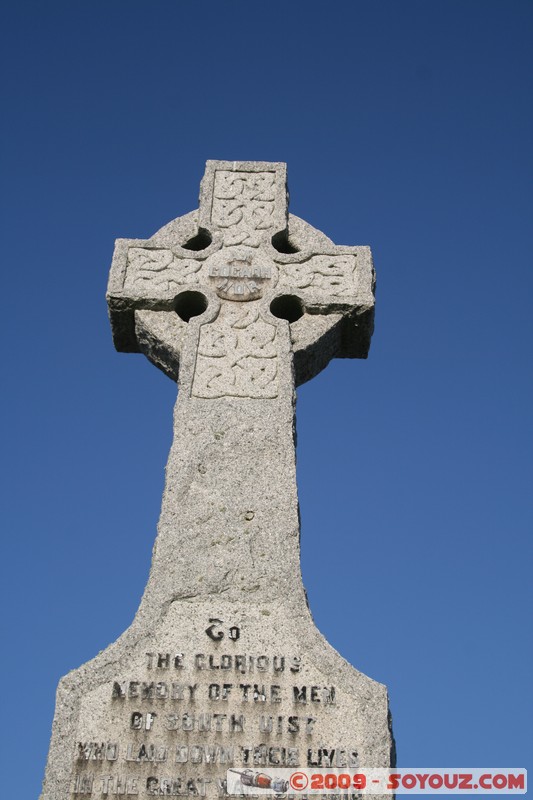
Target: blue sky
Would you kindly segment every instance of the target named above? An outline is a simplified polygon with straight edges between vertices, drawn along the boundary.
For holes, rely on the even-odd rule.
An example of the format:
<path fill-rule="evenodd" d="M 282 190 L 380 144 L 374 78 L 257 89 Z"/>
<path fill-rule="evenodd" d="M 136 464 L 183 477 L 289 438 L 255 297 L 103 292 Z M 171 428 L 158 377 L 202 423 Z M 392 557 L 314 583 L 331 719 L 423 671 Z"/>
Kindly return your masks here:
<path fill-rule="evenodd" d="M 58 678 L 92 657 L 129 626 L 148 576 L 170 439 L 175 386 L 140 356 L 117 354 L 112 346 L 104 295 L 115 237 L 147 237 L 172 218 L 194 209 L 206 158 L 287 161 L 292 210 L 341 244 L 371 244 L 378 275 L 376 329 L 368 361 L 336 361 L 298 393 L 298 475 L 302 522 L 303 574 L 315 620 L 327 639 L 356 667 L 389 687 L 400 766 L 526 766 L 533 748 L 531 732 L 531 582 L 532 380 L 532 142 L 533 6 L 521 0 L 416 0 L 360 2 L 145 1 L 20 2 L 3 6 L 2 188 L 4 317 L 3 375 L 4 606 L 4 796 L 36 798 L 43 775 Z"/>

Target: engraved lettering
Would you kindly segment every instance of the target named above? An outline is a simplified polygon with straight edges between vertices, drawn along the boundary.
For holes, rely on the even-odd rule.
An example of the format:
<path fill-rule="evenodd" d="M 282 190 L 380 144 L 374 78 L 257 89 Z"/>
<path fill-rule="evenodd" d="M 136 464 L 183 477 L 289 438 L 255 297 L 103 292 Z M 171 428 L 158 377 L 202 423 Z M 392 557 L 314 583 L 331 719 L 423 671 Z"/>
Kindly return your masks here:
<path fill-rule="evenodd" d="M 170 654 L 166 653 L 167 654 L 158 654 L 157 667 L 159 668 L 168 669 L 170 665 Z"/>
<path fill-rule="evenodd" d="M 117 760 L 119 752 L 119 747 L 117 742 L 78 742 L 76 748 L 76 758 L 80 761 L 113 761 Z"/>
<path fill-rule="evenodd" d="M 212 624 L 206 629 L 206 633 L 213 641 L 217 641 L 222 639 L 224 635 L 222 631 L 215 629 L 222 624 L 222 620 L 212 618 L 208 620 Z"/>
<path fill-rule="evenodd" d="M 168 731 L 229 732 L 245 727 L 245 719 L 242 715 L 211 713 L 202 712 L 196 715 L 190 712 L 186 712 L 181 714 L 173 713 L 166 714 L 163 719 L 163 725 Z"/>
<path fill-rule="evenodd" d="M 282 698 L 281 697 L 281 687 L 277 685 L 272 685 L 270 688 L 270 701 L 273 703 L 280 703 Z"/>
<path fill-rule="evenodd" d="M 143 718 L 143 714 L 139 712 L 134 712 L 131 716 L 130 724 L 130 728 L 134 730 L 140 730 L 142 727 Z"/>
<path fill-rule="evenodd" d="M 243 731 L 245 722 L 244 717 L 241 715 L 238 716 L 232 713 L 229 720 L 230 732 Z"/>
<path fill-rule="evenodd" d="M 146 744 L 142 743 L 140 745 L 134 744 L 128 744 L 124 761 L 139 763 L 154 762 L 163 762 L 167 760 L 167 747 L 164 745 Z"/>
<path fill-rule="evenodd" d="M 134 730 L 139 730 L 143 729 L 147 730 L 151 730 L 153 726 L 155 719 L 157 715 L 155 713 L 149 712 L 145 715 L 140 712 L 135 712 L 131 714 L 130 723 L 130 728 Z"/>
<path fill-rule="evenodd" d="M 126 683 L 121 684 L 115 681 L 113 684 L 112 695 L 112 699 L 124 699 L 126 696 Z"/>
<path fill-rule="evenodd" d="M 306 703 L 309 697 L 310 702 L 317 703 L 335 704 L 335 687 L 323 687 L 314 685 L 309 687 L 305 686 L 301 687 L 293 686 L 293 696 L 294 702 Z"/>
<path fill-rule="evenodd" d="M 300 761 L 299 748 L 288 748 L 281 746 L 269 746 L 265 744 L 260 744 L 255 746 L 246 745 L 241 747 L 241 761 L 244 766 L 264 767 L 269 766 L 298 766 Z"/>
<path fill-rule="evenodd" d="M 189 797 L 193 796 L 202 797 L 206 797 L 206 787 L 211 781 L 207 779 L 200 778 L 180 779 L 149 776 L 146 781 L 146 794 L 149 796 L 185 796 Z"/>
<path fill-rule="evenodd" d="M 295 702 L 304 703 L 304 705 L 307 701 L 307 687 L 300 688 L 294 685 L 293 690 L 293 697 Z"/>
<path fill-rule="evenodd" d="M 100 779 L 100 791 L 103 796 L 111 795 L 122 795 L 131 796 L 139 794 L 139 786 L 137 778 L 117 776 L 102 776 Z"/>
<path fill-rule="evenodd" d="M 75 777 L 71 792 L 74 794 L 82 794 L 89 795 L 92 793 L 93 783 L 93 777 L 86 775 L 80 775 Z"/>

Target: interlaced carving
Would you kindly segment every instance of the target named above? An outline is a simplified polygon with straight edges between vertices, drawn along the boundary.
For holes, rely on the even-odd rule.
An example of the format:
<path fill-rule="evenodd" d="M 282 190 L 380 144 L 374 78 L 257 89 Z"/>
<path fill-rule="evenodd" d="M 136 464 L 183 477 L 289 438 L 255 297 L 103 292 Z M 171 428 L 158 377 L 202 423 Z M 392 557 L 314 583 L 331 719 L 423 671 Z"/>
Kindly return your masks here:
<path fill-rule="evenodd" d="M 191 281 L 200 269 L 203 263 L 199 260 L 178 258 L 171 250 L 134 247 L 129 249 L 127 269 L 124 289 L 129 290 L 142 290 L 149 287 L 151 293 L 158 292 L 168 293 Z"/>
<path fill-rule="evenodd" d="M 287 229 L 287 196 L 284 165 L 247 162 L 208 162 L 202 185 L 197 223 L 199 230 L 210 231 L 211 245 L 201 254 L 180 247 L 185 237 L 167 231 L 159 241 L 124 240 L 117 245 L 109 298 L 117 346 L 132 351 L 139 345 L 134 315 L 135 309 L 171 311 L 173 307 L 182 321 L 188 322 L 206 312 L 194 331 L 194 358 L 180 364 L 182 342 L 189 336 L 180 326 L 178 341 L 159 342 L 160 331 L 149 337 L 143 331 L 142 348 L 154 347 L 153 360 L 172 376 L 178 374 L 190 397 L 210 399 L 226 396 L 267 399 L 281 396 L 279 364 L 282 319 L 299 325 L 293 329 L 292 343 L 309 349 L 299 360 L 299 376 L 314 372 L 314 367 L 301 367 L 314 357 L 309 344 L 315 335 L 320 338 L 329 324 L 317 324 L 318 317 L 334 316 L 360 308 L 356 313 L 366 315 L 359 326 L 347 319 L 346 334 L 339 339 L 341 349 L 351 354 L 368 349 L 372 303 L 372 266 L 369 248 L 339 247 L 326 240 L 300 238 L 293 252 L 277 250 L 271 242 Z M 195 303 L 192 296 L 179 300 L 183 291 L 202 293 L 204 301 Z M 298 232 L 300 223 L 294 221 L 294 232 Z"/>
<path fill-rule="evenodd" d="M 352 255 L 317 255 L 310 257 L 306 260 L 301 262 L 293 261 L 285 265 L 285 271 L 280 270 L 280 275 L 278 287 L 286 287 L 292 289 L 313 289 L 325 292 L 330 296 L 340 296 L 353 291 L 356 265 L 356 258 Z"/>
<path fill-rule="evenodd" d="M 266 237 L 258 232 L 272 229 L 276 200 L 274 172 L 235 172 L 224 170 L 217 170 L 215 176 L 211 218 L 214 225 L 222 229 L 224 244 L 228 246 L 243 244 L 253 247 L 259 247 Z"/>
<path fill-rule="evenodd" d="M 207 323 L 201 326 L 196 364 L 191 395 L 203 398 L 216 398 L 227 396 L 268 399 L 278 397 L 278 356 L 275 325 L 266 322 L 260 318 L 259 309 L 223 304 L 218 319 L 213 323 Z"/>

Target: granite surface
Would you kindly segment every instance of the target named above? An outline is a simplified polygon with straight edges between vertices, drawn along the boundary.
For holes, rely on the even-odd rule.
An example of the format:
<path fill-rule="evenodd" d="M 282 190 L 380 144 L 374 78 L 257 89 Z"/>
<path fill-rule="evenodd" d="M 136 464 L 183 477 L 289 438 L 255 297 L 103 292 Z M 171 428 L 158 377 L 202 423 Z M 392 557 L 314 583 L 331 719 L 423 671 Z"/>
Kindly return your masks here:
<path fill-rule="evenodd" d="M 115 347 L 124 352 L 142 352 L 179 385 L 174 415 L 174 436 L 166 470 L 166 482 L 149 580 L 137 614 L 130 628 L 101 654 L 60 681 L 42 800 L 116 796 L 224 796 L 227 767 L 275 771 L 275 767 L 385 767 L 393 764 L 394 750 L 386 688 L 353 668 L 325 640 L 313 624 L 301 578 L 294 439 L 295 386 L 313 377 L 334 357 L 366 357 L 372 332 L 374 275 L 369 247 L 337 247 L 322 233 L 287 211 L 286 165 L 280 163 L 208 161 L 201 187 L 199 209 L 171 222 L 147 240 L 117 240 L 109 281 L 108 298 Z"/>

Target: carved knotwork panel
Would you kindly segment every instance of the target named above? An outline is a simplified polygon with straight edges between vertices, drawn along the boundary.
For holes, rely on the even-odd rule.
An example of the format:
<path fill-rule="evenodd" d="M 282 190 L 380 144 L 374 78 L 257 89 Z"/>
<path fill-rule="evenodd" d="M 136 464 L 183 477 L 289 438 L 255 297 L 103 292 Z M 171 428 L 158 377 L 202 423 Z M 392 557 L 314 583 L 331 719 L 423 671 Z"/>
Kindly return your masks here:
<path fill-rule="evenodd" d="M 354 255 L 348 254 L 341 255 L 314 255 L 303 261 L 299 262 L 293 261 L 280 266 L 278 288 L 286 288 L 290 291 L 310 289 L 322 292 L 335 299 L 353 293 L 356 287 L 356 259 Z"/>
<path fill-rule="evenodd" d="M 167 296 L 187 284 L 201 282 L 201 268 L 206 265 L 205 276 L 222 298 L 239 301 L 256 299 L 262 295 L 265 284 L 276 285 L 289 291 L 309 289 L 316 290 L 335 297 L 353 293 L 356 287 L 356 260 L 354 255 L 314 255 L 299 263 L 296 259 L 279 265 L 279 281 L 274 263 L 267 257 L 259 257 L 254 249 L 247 247 L 224 248 L 206 260 L 181 258 L 168 249 L 134 247 L 129 249 L 124 290 L 137 295 L 156 295 Z"/>
<path fill-rule="evenodd" d="M 213 323 L 206 323 L 201 326 L 191 396 L 210 399 L 228 396 L 258 399 L 271 399 L 278 396 L 278 361 L 277 330 L 276 326 L 263 320 L 257 307 L 236 306 L 223 304 L 218 318 Z"/>
<path fill-rule="evenodd" d="M 124 290 L 136 295 L 157 295 L 166 296 L 172 293 L 183 285 L 193 282 L 197 282 L 197 276 L 203 264 L 201 260 L 181 258 L 168 249 L 158 249 L 133 247 L 128 250 L 127 266 L 124 284 Z"/>
<path fill-rule="evenodd" d="M 227 246 L 244 244 L 251 247 L 259 247 L 265 236 L 263 232 L 275 228 L 276 192 L 275 171 L 255 172 L 235 172 L 227 170 L 217 170 L 215 174 L 211 213 L 211 220 L 214 225 L 223 230 L 223 243 Z"/>

